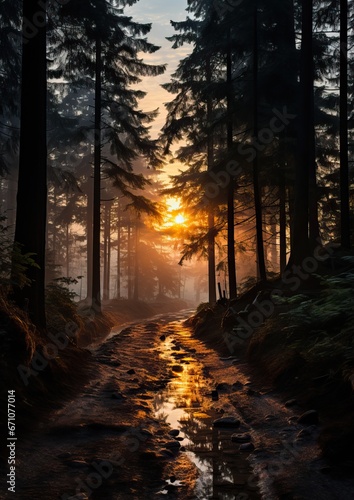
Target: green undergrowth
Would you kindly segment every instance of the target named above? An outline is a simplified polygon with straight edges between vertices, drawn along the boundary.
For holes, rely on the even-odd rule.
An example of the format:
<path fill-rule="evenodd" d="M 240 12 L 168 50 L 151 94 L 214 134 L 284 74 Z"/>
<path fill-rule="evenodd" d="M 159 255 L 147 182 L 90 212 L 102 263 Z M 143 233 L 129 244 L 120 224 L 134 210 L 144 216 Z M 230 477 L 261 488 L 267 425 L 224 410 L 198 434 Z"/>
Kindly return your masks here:
<path fill-rule="evenodd" d="M 354 273 L 347 273 L 331 277 L 322 277 L 321 282 L 321 288 L 316 295 L 298 294 L 288 298 L 278 297 L 276 301 L 279 307 L 275 309 L 275 314 L 265 322 L 263 326 L 256 330 L 250 339 L 248 350 L 249 358 L 260 361 L 263 365 L 273 368 L 268 370 L 275 380 L 282 376 L 287 383 L 286 374 L 289 369 L 295 369 L 297 363 L 310 367 L 321 376 L 331 379 L 337 377 L 347 383 L 351 382 L 354 372 Z M 287 360 L 286 364 L 278 355 L 281 351 L 288 358 L 292 357 L 298 359 L 293 367 Z M 281 306 L 287 306 L 288 310 L 281 312 Z"/>
<path fill-rule="evenodd" d="M 319 442 L 325 456 L 333 463 L 341 464 L 341 469 L 351 473 L 354 463 L 352 456 L 354 444 L 354 271 L 352 268 L 344 272 L 330 276 L 314 276 L 315 288 L 298 290 L 294 293 L 284 288 L 281 295 L 273 298 L 268 288 L 264 286 L 258 301 L 271 300 L 274 306 L 273 314 L 264 320 L 260 326 L 253 328 L 251 334 L 239 337 L 239 317 L 247 323 L 249 317 L 245 311 L 257 311 L 257 307 L 252 303 L 261 290 L 254 288 L 232 303 L 232 313 L 230 303 L 211 307 L 207 304 L 202 305 L 190 322 L 197 336 L 215 348 L 223 355 L 228 354 L 247 359 L 253 367 L 256 377 L 266 380 L 284 393 L 284 399 L 294 396 L 303 409 L 315 409 L 319 411 L 322 426 Z M 279 283 L 275 283 L 275 288 L 279 288 Z"/>

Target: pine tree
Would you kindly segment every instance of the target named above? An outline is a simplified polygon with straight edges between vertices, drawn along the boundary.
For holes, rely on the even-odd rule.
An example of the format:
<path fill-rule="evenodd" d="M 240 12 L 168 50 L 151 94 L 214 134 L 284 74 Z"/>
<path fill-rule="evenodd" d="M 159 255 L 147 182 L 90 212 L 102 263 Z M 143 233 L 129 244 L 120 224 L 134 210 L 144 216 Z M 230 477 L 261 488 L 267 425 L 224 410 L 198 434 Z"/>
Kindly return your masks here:
<path fill-rule="evenodd" d="M 20 144 L 19 170 L 15 238 L 15 243 L 20 246 L 22 253 L 27 254 L 32 254 L 36 264 L 29 269 L 28 277 L 31 281 L 29 286 L 16 291 L 16 300 L 21 307 L 27 309 L 32 320 L 39 329 L 44 330 L 46 325 L 44 293 L 45 283 L 45 248 L 46 226 L 47 180 L 46 109 L 47 92 L 46 51 L 46 13 L 36 0 L 29 0 L 23 3 L 23 26 L 25 30 L 26 22 L 35 18 L 42 12 L 42 23 L 38 26 L 36 35 L 28 39 L 23 31 L 22 50 L 21 109 Z"/>
<path fill-rule="evenodd" d="M 156 116 L 156 112 L 146 113 L 137 108 L 139 98 L 145 96 L 144 92 L 133 90 L 130 85 L 139 82 L 142 75 L 158 75 L 164 71 L 164 66 L 154 66 L 146 64 L 137 57 L 140 51 L 153 53 L 159 48 L 139 37 L 150 32 L 151 25 L 135 23 L 111 2 L 102 0 L 97 7 L 97 2 L 83 2 L 79 0 L 74 0 L 61 11 L 65 21 L 64 31 L 66 35 L 63 46 L 58 49 L 64 51 L 70 48 L 66 53 L 68 72 L 64 66 L 61 73 L 79 87 L 93 78 L 95 86 L 94 153 L 93 239 L 92 295 L 91 300 L 92 309 L 99 314 L 101 310 L 100 275 L 100 183 L 102 170 L 116 182 L 119 177 L 132 185 L 144 186 L 142 176 L 134 176 L 132 164 L 139 154 L 144 155 L 153 166 L 159 163 L 157 144 L 149 139 L 147 125 Z M 108 142 L 110 146 L 109 154 L 103 149 L 103 145 Z"/>

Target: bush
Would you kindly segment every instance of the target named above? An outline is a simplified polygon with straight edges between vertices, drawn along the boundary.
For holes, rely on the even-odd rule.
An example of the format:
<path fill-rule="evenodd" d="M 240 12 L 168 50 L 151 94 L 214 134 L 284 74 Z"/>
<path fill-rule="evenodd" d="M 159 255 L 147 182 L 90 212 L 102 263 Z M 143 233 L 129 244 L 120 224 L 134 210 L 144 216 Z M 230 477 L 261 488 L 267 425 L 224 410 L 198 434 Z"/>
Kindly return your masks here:
<path fill-rule="evenodd" d="M 33 258 L 34 253 L 29 253 L 23 254 L 21 250 L 21 246 L 13 243 L 13 238 L 10 233 L 9 228 L 6 224 L 7 219 L 5 215 L 1 213 L 0 218 L 0 285 L 4 290 L 8 290 L 13 287 L 23 288 L 25 286 L 30 284 L 30 281 L 26 275 L 29 268 L 33 266 L 37 266 Z"/>
<path fill-rule="evenodd" d="M 84 324 L 83 320 L 79 314 L 77 308 L 77 304 L 73 301 L 77 294 L 69 289 L 69 285 L 78 283 L 78 279 L 69 277 L 70 278 L 62 277 L 54 280 L 46 286 L 46 305 L 47 323 L 48 329 L 57 332 L 61 332 L 66 331 L 67 324 L 71 324 L 70 329 L 71 333 L 73 329 L 78 331 L 82 329 Z"/>

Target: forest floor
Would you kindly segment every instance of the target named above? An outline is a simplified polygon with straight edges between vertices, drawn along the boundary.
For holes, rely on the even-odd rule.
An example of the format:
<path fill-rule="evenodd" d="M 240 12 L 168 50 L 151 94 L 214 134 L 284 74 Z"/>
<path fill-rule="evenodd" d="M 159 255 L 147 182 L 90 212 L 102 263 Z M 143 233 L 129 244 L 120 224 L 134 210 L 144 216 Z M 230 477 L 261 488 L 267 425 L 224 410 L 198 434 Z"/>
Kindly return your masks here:
<path fill-rule="evenodd" d="M 352 266 L 329 276 L 318 276 L 306 286 L 293 292 L 276 282 L 252 289 L 237 300 L 220 302 L 212 308 L 205 304 L 192 316 L 193 310 L 166 313 L 185 304 L 163 305 L 155 309 L 142 303 L 106 304 L 108 322 L 117 324 L 109 334 L 94 336 L 93 341 L 85 350 L 70 342 L 58 348 L 60 356 L 48 361 L 46 355 L 54 349 L 29 329 L 20 313 L 3 304 L 0 318 L 7 328 L 0 332 L 0 340 L 12 339 L 1 346 L 3 391 L 16 390 L 16 495 L 8 491 L 7 477 L 8 465 L 4 459 L 1 471 L 0 498 L 82 500 L 89 498 L 113 500 L 156 498 L 176 499 L 269 500 L 317 499 L 322 500 L 348 500 L 354 497 L 353 461 L 354 433 L 353 378 L 354 374 L 353 325 L 354 274 Z M 58 329 L 56 341 L 64 342 L 60 328 L 62 318 L 58 317 L 51 324 Z M 1 457 L 5 459 L 9 450 L 1 444 Z M 131 310 L 124 316 L 118 312 L 129 304 Z M 1 404 L 1 419 L 5 418 L 5 404 Z M 131 314 L 137 321 L 126 326 Z M 142 319 L 151 312 L 155 315 L 152 319 Z M 81 321 L 74 315 L 72 324 Z"/>
<path fill-rule="evenodd" d="M 287 499 L 349 500 L 353 498 L 354 481 L 346 477 L 334 478 L 321 454 L 317 439 L 322 426 L 298 420 L 307 408 L 296 403 L 286 404 L 288 394 L 274 389 L 268 377 L 260 378 L 256 370 L 239 355 L 231 354 L 220 329 L 208 314 L 202 341 L 196 337 L 202 330 L 200 321 L 197 329 L 184 321 L 193 311 L 160 315 L 152 320 L 142 320 L 122 329 L 113 329 L 108 338 L 91 348 L 91 369 L 89 375 L 77 383 L 69 399 L 56 409 L 41 418 L 31 431 L 18 436 L 16 447 L 16 494 L 6 491 L 6 465 L 1 471 L 0 498 L 14 498 L 22 500 L 79 500 L 94 499 L 117 500 L 159 498 L 174 500 L 215 498 L 224 500 Z M 207 344 L 211 336 L 218 339 L 218 352 Z M 232 416 L 232 421 L 224 424 L 218 419 Z M 76 371 L 71 371 L 71 381 L 75 383 Z"/>
<path fill-rule="evenodd" d="M 233 355 L 251 371 L 254 385 L 267 386 L 278 394 L 286 407 L 295 413 L 288 418 L 289 427 L 282 430 L 278 436 L 284 440 L 284 464 L 289 459 L 296 462 L 297 471 L 292 482 L 288 474 L 288 467 L 282 463 L 282 458 L 275 462 L 277 494 L 276 498 L 311 498 L 311 492 L 315 498 L 342 498 L 341 494 L 333 492 L 321 496 L 310 486 L 306 487 L 316 476 L 318 484 L 326 484 L 325 476 L 338 483 L 354 476 L 354 464 L 352 452 L 354 444 L 354 276 L 352 263 L 325 275 L 317 275 L 292 292 L 279 280 L 252 289 L 238 299 L 231 301 L 220 301 L 215 307 L 203 306 L 189 322 L 197 337 L 224 356 Z M 293 497 L 295 486 L 291 486 L 287 496 L 282 497 L 288 487 L 301 476 L 301 468 L 303 473 L 299 497 Z M 305 442 L 313 442 L 311 453 L 301 448 Z M 293 431 L 296 424 L 306 425 L 295 437 Z M 354 489 L 350 488 L 348 498 L 354 498 Z M 263 394 L 262 390 L 253 394 L 258 397 Z M 266 473 L 258 468 L 259 472 L 266 478 Z M 260 427 L 269 425 L 262 421 Z M 270 412 L 269 422 L 274 420 Z"/>
<path fill-rule="evenodd" d="M 165 313 L 176 312 L 190 307 L 186 301 L 175 298 L 161 297 L 153 301 L 149 302 L 139 300 L 125 299 L 113 299 L 108 301 L 104 301 L 102 305 L 103 313 L 109 324 L 109 328 L 103 328 L 97 331 L 92 331 L 88 330 L 82 332 L 78 339 L 78 343 L 82 348 L 107 336 L 112 328 L 114 329 L 127 323 L 137 320 L 151 318 L 156 315 Z M 90 309 L 85 306 L 85 301 L 79 304 L 78 311 L 84 319 L 90 313 Z"/>

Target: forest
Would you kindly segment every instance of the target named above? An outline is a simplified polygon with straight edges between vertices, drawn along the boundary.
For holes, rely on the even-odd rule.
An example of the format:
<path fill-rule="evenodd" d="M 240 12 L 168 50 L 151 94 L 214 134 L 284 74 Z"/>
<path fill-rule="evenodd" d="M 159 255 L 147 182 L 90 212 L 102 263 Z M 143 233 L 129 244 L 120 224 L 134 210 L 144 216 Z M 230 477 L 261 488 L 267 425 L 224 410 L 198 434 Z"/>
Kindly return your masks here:
<path fill-rule="evenodd" d="M 52 1 L 22 13 L 21 2 L 2 3 L 3 34 L 1 56 L 2 77 L 1 134 L 3 285 L 11 288 L 20 307 L 26 306 L 35 325 L 45 326 L 45 287 L 55 279 L 82 276 L 89 305 L 99 314 L 102 299 L 121 296 L 123 285 L 127 298 L 148 298 L 160 294 L 179 295 L 181 286 L 176 266 L 194 257 L 208 261 L 208 302 L 216 303 L 216 272 L 223 271 L 223 289 L 231 299 L 249 284 L 268 279 L 300 264 L 318 248 L 334 243 L 348 251 L 352 242 L 351 181 L 351 22 L 347 3 L 317 2 L 303 9 L 293 0 L 269 7 L 261 3 L 189 2 L 187 20 L 171 23 L 176 33 L 169 38 L 173 49 L 187 44 L 191 51 L 179 64 L 170 81 L 162 86 L 172 95 L 167 105 L 166 121 L 158 138 L 150 138 L 149 125 L 159 111 L 142 111 L 138 105 L 145 92 L 138 87 L 142 77 L 162 75 L 166 66 L 145 63 L 141 56 L 159 51 L 145 36 L 152 26 L 136 22 L 124 14 L 125 2 L 80 3 Z M 166 172 L 172 154 L 182 166 L 167 185 L 157 175 L 164 168 Z M 167 197 L 184 225 L 166 224 Z M 21 21 L 26 18 L 21 40 Z M 170 259 L 172 246 L 179 248 Z"/>
<path fill-rule="evenodd" d="M 270 383 L 299 400 L 301 409 L 319 412 L 326 427 L 319 437 L 321 452 L 330 461 L 340 461 L 341 474 L 353 465 L 345 443 L 354 443 L 353 395 L 354 381 L 353 323 L 354 267 L 354 170 L 353 166 L 354 96 L 354 21 L 352 0 L 185 0 L 181 20 L 170 20 L 169 53 L 185 51 L 173 70 L 159 55 L 160 46 L 149 40 L 153 23 L 139 21 L 130 13 L 133 6 L 143 19 L 138 0 L 3 0 L 0 4 L 0 318 L 2 357 L 0 372 L 5 383 L 1 397 L 4 408 L 7 391 L 14 388 L 20 396 L 18 419 L 24 434 L 38 414 L 47 414 L 68 393 L 81 385 L 92 363 L 92 342 L 101 342 L 122 323 L 187 310 L 185 319 L 197 339 L 223 356 L 239 356 L 256 365 Z M 163 81 L 159 109 L 146 109 L 147 81 Z M 75 382 L 68 375 L 75 365 L 80 366 Z M 286 498 L 259 496 L 250 488 L 247 498 Z M 312 390 L 308 380 L 319 380 L 320 389 Z M 157 330 L 164 342 L 167 335 L 161 324 Z M 154 123 L 162 123 L 158 135 L 153 132 Z M 242 498 L 223 494 L 209 498 Z M 351 498 L 344 489 L 337 498 Z M 24 401 L 31 401 L 28 415 Z"/>

